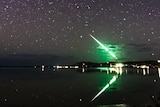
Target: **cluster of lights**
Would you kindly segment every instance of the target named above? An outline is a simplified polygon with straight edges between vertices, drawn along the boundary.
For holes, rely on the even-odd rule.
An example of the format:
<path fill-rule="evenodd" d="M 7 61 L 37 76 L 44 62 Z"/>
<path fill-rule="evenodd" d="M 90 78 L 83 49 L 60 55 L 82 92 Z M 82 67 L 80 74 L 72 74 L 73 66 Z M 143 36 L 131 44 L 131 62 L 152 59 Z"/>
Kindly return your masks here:
<path fill-rule="evenodd" d="M 78 69 L 80 67 L 78 66 L 74 66 L 62 65 L 56 65 L 58 66 L 53 66 L 53 68 L 60 69 Z"/>
<path fill-rule="evenodd" d="M 143 68 L 148 68 L 150 67 L 146 65 L 142 65 L 139 67 L 145 69 Z"/>
<path fill-rule="evenodd" d="M 119 63 L 115 64 L 115 66 L 116 68 L 120 68 L 124 67 L 124 64 L 120 63 Z"/>
<path fill-rule="evenodd" d="M 53 66 L 54 69 L 78 69 L 80 67 L 78 66 L 73 66 L 61 65 L 56 65 L 58 66 Z M 44 72 L 45 70 L 45 65 L 42 65 L 41 67 L 41 71 Z M 38 66 L 34 66 L 35 70 L 37 67 Z"/>
<path fill-rule="evenodd" d="M 145 65 L 139 65 L 141 66 L 135 65 L 131 65 L 135 68 L 140 68 L 145 69 L 145 68 L 149 69 L 149 66 Z"/>

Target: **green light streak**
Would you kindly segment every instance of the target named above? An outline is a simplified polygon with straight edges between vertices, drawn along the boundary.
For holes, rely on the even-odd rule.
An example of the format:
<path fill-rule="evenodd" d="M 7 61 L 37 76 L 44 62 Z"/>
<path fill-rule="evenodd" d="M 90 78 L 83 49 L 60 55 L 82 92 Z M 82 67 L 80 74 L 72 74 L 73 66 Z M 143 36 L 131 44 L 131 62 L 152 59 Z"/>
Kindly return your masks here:
<path fill-rule="evenodd" d="M 111 85 L 116 81 L 117 77 L 118 76 L 113 76 L 113 77 L 110 81 L 110 82 L 106 84 L 102 90 L 90 101 L 92 102 L 93 101 L 99 96 L 107 89 L 108 89 L 110 85 Z"/>
<path fill-rule="evenodd" d="M 108 82 L 110 83 L 108 83 L 104 86 L 105 87 L 101 89 L 99 93 L 98 91 L 98 94 L 94 95 L 96 96 L 92 98 L 94 99 L 91 100 L 91 103 L 93 101 L 99 96 L 107 89 L 117 80 L 118 76 L 117 75 L 113 76 L 113 78 Z M 91 38 L 97 42 L 101 47 L 101 48 L 110 54 L 113 58 L 118 59 L 116 55 L 111 51 L 110 52 L 109 48 L 104 45 L 93 36 L 90 34 L 89 34 Z"/>
<path fill-rule="evenodd" d="M 115 54 L 114 54 L 110 51 L 108 51 L 110 50 L 106 47 L 94 37 L 90 34 L 89 34 L 91 38 L 95 40 L 101 47 L 113 57 L 116 59 L 118 59 Z"/>

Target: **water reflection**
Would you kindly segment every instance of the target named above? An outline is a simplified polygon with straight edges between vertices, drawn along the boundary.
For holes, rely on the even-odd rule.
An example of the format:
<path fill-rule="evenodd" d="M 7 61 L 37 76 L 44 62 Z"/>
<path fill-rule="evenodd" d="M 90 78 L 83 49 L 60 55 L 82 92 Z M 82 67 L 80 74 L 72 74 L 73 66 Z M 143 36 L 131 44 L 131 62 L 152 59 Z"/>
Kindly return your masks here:
<path fill-rule="evenodd" d="M 97 72 L 99 71 L 102 72 L 106 72 L 107 74 L 116 73 L 120 75 L 125 74 L 132 74 L 130 73 L 134 74 L 143 75 L 144 76 L 151 75 L 155 74 L 153 75 L 158 75 L 159 79 L 160 77 L 160 68 L 132 68 L 118 67 L 113 68 L 112 66 L 112 68 L 104 67 L 100 67 L 96 68 Z M 86 69 L 85 72 L 92 72 L 96 71 L 92 68 L 93 69 Z"/>
<path fill-rule="evenodd" d="M 160 77 L 160 68 L 158 68 L 158 69 L 159 79 Z"/>
<path fill-rule="evenodd" d="M 143 75 L 146 75 L 146 71 L 144 67 L 143 70 Z"/>
<path fill-rule="evenodd" d="M 138 68 L 126 68 L 122 66 L 124 65 L 117 65 L 119 66 L 109 67 L 97 67 L 96 69 L 97 71 L 95 72 L 99 71 L 102 72 L 106 72 L 107 76 L 109 74 L 114 74 L 110 81 L 91 99 L 91 103 L 92 102 L 96 99 L 106 90 L 110 89 L 114 83 L 116 81 L 120 78 L 118 77 L 121 77 L 122 74 L 136 74 L 144 76 L 151 75 L 156 75 L 154 74 L 158 75 L 159 79 L 160 77 L 160 68 L 150 68 L 149 66 L 145 66 Z M 95 70 L 94 68 L 82 68 L 82 72 L 94 72 Z"/>
<path fill-rule="evenodd" d="M 84 73 L 85 72 L 85 68 L 82 68 L 82 72 Z"/>
<path fill-rule="evenodd" d="M 32 69 L 18 69 L 10 70 L 12 69 L 2 70 L 1 68 L 0 77 L 0 89 L 1 101 L 10 104 L 13 102 L 13 105 L 20 101 L 20 104 L 34 103 L 38 105 L 44 104 L 49 105 L 61 104 L 63 102 L 64 105 L 75 103 L 76 104 L 94 104 L 99 105 L 104 104 L 115 104 L 120 103 L 129 104 L 133 104 L 137 103 L 140 104 L 148 102 L 152 102 L 152 96 L 154 96 L 154 99 L 158 96 L 160 79 L 160 68 L 130 68 L 118 66 L 113 67 L 109 68 L 105 67 L 101 68 L 84 68 L 74 69 L 76 68 L 70 69 L 58 69 L 51 67 L 41 65 L 41 66 L 32 67 Z M 96 99 L 92 102 L 89 101 L 95 97 L 96 95 Z M 13 94 L 7 94 L 11 92 Z M 36 100 L 38 102 L 33 102 Z"/>
<path fill-rule="evenodd" d="M 95 100 L 97 98 L 106 90 L 111 86 L 112 86 L 113 83 L 118 79 L 119 75 L 122 75 L 123 71 L 122 69 L 123 65 L 124 64 L 116 64 L 114 67 L 110 68 L 99 68 L 101 71 L 102 69 L 107 71 L 108 73 L 108 71 L 115 72 L 114 76 L 113 76 L 109 82 L 97 93 L 92 99 L 91 102 Z"/>
<path fill-rule="evenodd" d="M 101 72 L 106 72 L 107 74 L 114 73 L 122 75 L 123 72 L 122 67 L 109 68 L 107 67 L 99 67 L 95 69 L 99 70 Z M 126 71 L 127 73 L 127 70 Z"/>
<path fill-rule="evenodd" d="M 99 105 L 95 107 L 131 107 L 129 105 L 123 104 L 115 104 L 113 105 Z"/>
<path fill-rule="evenodd" d="M 108 83 L 104 86 L 100 92 L 98 92 L 98 94 L 95 95 L 97 96 L 93 97 L 92 101 L 91 99 L 91 103 L 93 101 L 98 97 L 107 89 L 117 80 L 118 76 L 116 75 L 114 75 L 110 81 L 108 82 L 110 83 Z"/>

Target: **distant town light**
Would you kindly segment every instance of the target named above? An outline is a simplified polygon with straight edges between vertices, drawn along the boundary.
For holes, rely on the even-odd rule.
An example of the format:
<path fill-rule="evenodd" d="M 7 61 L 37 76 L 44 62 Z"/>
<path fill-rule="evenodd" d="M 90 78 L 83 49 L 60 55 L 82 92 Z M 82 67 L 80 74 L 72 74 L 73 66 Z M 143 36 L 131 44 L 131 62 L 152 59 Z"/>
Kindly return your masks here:
<path fill-rule="evenodd" d="M 125 65 L 121 63 L 118 63 L 114 66 L 117 67 L 123 67 Z"/>
<path fill-rule="evenodd" d="M 144 68 L 142 69 L 147 68 L 149 67 L 145 65 L 141 65 L 140 68 Z"/>
<path fill-rule="evenodd" d="M 160 63 L 160 60 L 158 60 L 158 63 Z"/>
<path fill-rule="evenodd" d="M 43 73 L 45 69 L 45 66 L 43 64 L 41 68 L 43 69 L 41 69 Z"/>
<path fill-rule="evenodd" d="M 42 65 L 42 69 L 43 68 L 46 66 Z"/>
<path fill-rule="evenodd" d="M 78 67 L 80 66 L 75 66 L 76 69 L 80 68 Z"/>
<path fill-rule="evenodd" d="M 64 66 L 65 70 L 66 69 L 70 68 L 68 66 Z"/>
<path fill-rule="evenodd" d="M 59 65 L 56 66 L 57 69 L 61 69 L 63 67 Z"/>
<path fill-rule="evenodd" d="M 36 64 L 34 67 L 35 68 L 37 68 Z"/>

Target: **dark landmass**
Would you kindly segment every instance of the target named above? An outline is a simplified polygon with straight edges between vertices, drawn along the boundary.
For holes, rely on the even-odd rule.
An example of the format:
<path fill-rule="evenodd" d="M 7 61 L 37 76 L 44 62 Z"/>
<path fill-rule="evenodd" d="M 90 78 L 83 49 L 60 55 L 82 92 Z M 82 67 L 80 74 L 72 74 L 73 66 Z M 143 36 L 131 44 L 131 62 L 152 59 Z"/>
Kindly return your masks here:
<path fill-rule="evenodd" d="M 76 62 L 78 63 L 72 62 L 76 60 L 73 57 L 69 56 L 65 56 L 51 55 L 10 55 L 12 56 L 0 57 L 0 67 L 32 67 L 36 66 L 39 67 L 43 65 L 50 67 L 54 66 L 55 65 L 71 65 L 76 66 L 76 65 L 80 67 L 80 68 L 83 67 L 89 68 L 92 67 L 110 67 L 110 65 L 113 65 L 117 63 L 122 63 L 128 67 L 133 67 L 133 65 L 138 65 L 136 66 L 145 65 L 152 67 L 155 67 L 160 66 L 160 64 L 157 60 L 149 61 L 134 61 L 118 62 L 105 62 L 101 63 L 91 62 L 84 62 L 86 61 L 80 62 Z"/>
<path fill-rule="evenodd" d="M 32 67 L 36 65 L 45 65 L 47 66 L 61 64 L 69 64 L 74 63 L 70 60 L 75 58 L 71 57 L 72 56 L 66 56 L 50 55 L 9 55 L 11 56 L 7 56 L 1 57 L 0 55 L 0 67 L 28 67 L 32 66 Z"/>

